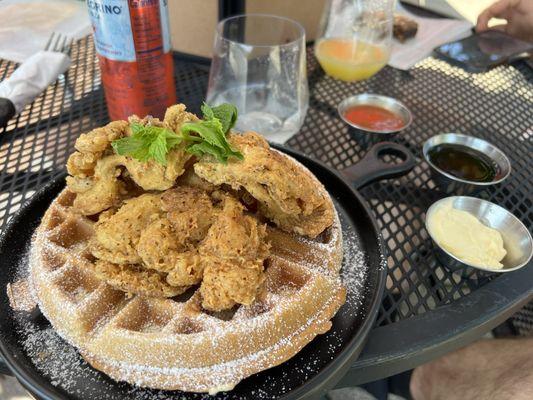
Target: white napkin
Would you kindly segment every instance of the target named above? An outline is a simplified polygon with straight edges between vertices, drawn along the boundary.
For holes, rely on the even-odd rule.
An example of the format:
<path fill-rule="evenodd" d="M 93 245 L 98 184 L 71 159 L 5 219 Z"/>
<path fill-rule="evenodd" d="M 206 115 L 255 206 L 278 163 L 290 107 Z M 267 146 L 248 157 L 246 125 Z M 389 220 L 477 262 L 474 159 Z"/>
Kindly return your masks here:
<path fill-rule="evenodd" d="M 455 19 L 443 18 L 430 18 L 417 16 L 410 13 L 398 4 L 397 13 L 408 17 L 414 20 L 418 23 L 418 31 L 415 37 L 407 40 L 403 44 L 396 40 L 393 41 L 392 53 L 388 64 L 393 67 L 398 69 L 407 70 L 432 53 L 433 49 L 445 43 L 464 38 L 470 35 L 473 24 L 468 21 Z"/>
<path fill-rule="evenodd" d="M 53 32 L 66 34 L 69 39 L 77 40 L 91 33 L 91 26 L 85 1 L 65 0 L 0 0 L 0 58 L 20 63 L 44 48 Z"/>
<path fill-rule="evenodd" d="M 0 82 L 0 97 L 7 98 L 14 104 L 17 115 L 28 104 L 30 103 L 63 73 L 67 70 L 70 64 L 70 58 L 65 54 L 56 52 L 44 51 L 39 51 L 24 62 L 13 72 L 9 78 Z"/>

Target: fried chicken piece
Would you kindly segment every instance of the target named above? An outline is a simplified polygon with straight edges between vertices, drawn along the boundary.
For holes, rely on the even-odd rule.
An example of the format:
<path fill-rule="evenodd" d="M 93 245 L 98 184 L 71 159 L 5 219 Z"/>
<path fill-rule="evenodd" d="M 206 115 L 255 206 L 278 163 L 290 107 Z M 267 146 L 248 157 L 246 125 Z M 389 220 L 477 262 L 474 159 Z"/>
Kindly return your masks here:
<path fill-rule="evenodd" d="M 187 186 L 197 188 L 202 190 L 210 194 L 218 188 L 209 182 L 199 177 L 194 171 L 194 167 L 190 165 L 190 167 L 186 169 L 184 173 L 177 179 L 176 184 L 178 186 Z"/>
<path fill-rule="evenodd" d="M 210 198 L 205 192 L 197 188 L 185 187 L 179 187 L 166 191 L 162 196 L 162 209 L 167 212 L 166 216 L 151 223 L 141 235 L 137 248 L 138 253 L 142 259 L 143 263 L 149 268 L 168 273 L 167 282 L 172 285 L 192 285 L 200 282 L 203 274 L 203 265 L 197 249 L 199 243 L 206 235 L 215 218 L 215 211 Z"/>
<path fill-rule="evenodd" d="M 201 254 L 209 255 L 213 255 L 221 259 L 231 259 L 254 260 L 258 258 L 264 258 L 268 253 L 268 246 L 265 242 L 266 232 L 266 226 L 258 224 L 257 220 L 252 216 L 244 214 L 244 207 L 237 199 L 225 194 L 223 201 L 223 207 L 216 220 L 209 230 L 205 239 L 200 247 Z"/>
<path fill-rule="evenodd" d="M 141 162 L 130 157 L 124 157 L 124 164 L 134 182 L 146 190 L 158 190 L 163 191 L 172 187 L 179 176 L 184 173 L 186 163 L 193 156 L 185 151 L 186 144 L 182 143 L 171 150 L 167 156 L 167 165 L 164 166 L 152 160 L 145 162 Z M 192 114 L 185 111 L 185 106 L 181 104 L 170 107 L 167 111 L 165 118 L 168 122 L 160 120 L 156 118 L 148 117 L 141 119 L 134 115 L 128 119 L 130 124 L 135 123 L 162 127 L 177 132 L 183 123 L 196 120 L 198 118 Z"/>
<path fill-rule="evenodd" d="M 198 251 L 193 247 L 188 247 L 182 237 L 178 236 L 172 227 L 170 221 L 165 218 L 161 218 L 151 223 L 142 233 L 137 247 L 137 251 L 145 267 L 162 272 L 167 273 L 166 279 L 167 283 L 173 286 L 188 286 L 199 283 L 202 277 L 203 267 Z"/>
<path fill-rule="evenodd" d="M 162 197 L 162 209 L 167 212 L 167 217 L 175 230 L 176 234 L 188 242 L 195 245 L 205 237 L 215 218 L 215 211 L 211 200 L 207 193 L 198 188 L 188 187 L 178 187 L 164 193 Z"/>
<path fill-rule="evenodd" d="M 101 154 L 97 153 L 87 153 L 75 152 L 67 159 L 67 170 L 71 175 L 82 178 L 94 175 L 95 168 L 98 160 L 101 158 Z"/>
<path fill-rule="evenodd" d="M 230 309 L 237 304 L 249 305 L 253 303 L 261 288 L 265 278 L 263 264 L 250 261 L 241 263 L 236 262 L 220 261 L 215 258 L 208 263 L 208 267 L 205 268 L 202 283 L 200 289 L 200 293 L 202 297 L 202 308 L 212 311 L 221 311 L 226 309 Z"/>
<path fill-rule="evenodd" d="M 242 304 L 249 305 L 255 300 L 265 279 L 263 263 L 268 255 L 269 246 L 266 242 L 266 226 L 258 224 L 256 218 L 243 214 L 243 206 L 233 197 L 225 196 L 223 209 L 219 214 L 217 219 L 211 227 L 199 250 L 204 265 L 203 278 L 200 290 L 203 308 L 213 311 L 218 311 L 231 308 L 236 304 Z"/>
<path fill-rule="evenodd" d="M 67 185 L 72 192 L 76 193 L 76 197 L 73 204 L 74 208 L 84 215 L 93 215 L 112 207 L 118 204 L 126 191 L 124 183 L 119 178 L 121 172 L 119 168 L 121 159 L 121 156 L 109 156 L 97 161 L 91 178 L 82 174 L 75 176 L 68 176 L 66 179 Z"/>
<path fill-rule="evenodd" d="M 81 134 L 76 141 L 75 146 L 76 150 L 82 153 L 99 153 L 103 152 L 110 147 L 111 142 L 126 135 L 129 125 L 127 121 L 120 120 L 111 122 L 105 126 L 93 130 L 86 134 Z"/>
<path fill-rule="evenodd" d="M 138 185 L 145 190 L 154 190 L 163 191 L 170 188 L 175 184 L 176 178 L 184 172 L 184 165 L 191 156 L 184 151 L 184 145 L 180 145 L 176 148 L 171 150 L 167 156 L 167 165 L 164 166 L 152 160 L 141 162 L 128 156 L 122 156 L 122 164 L 126 167 L 129 177 Z"/>
<path fill-rule="evenodd" d="M 98 161 L 102 158 L 105 151 L 110 149 L 112 141 L 120 138 L 126 136 L 128 129 L 128 122 L 124 121 L 114 121 L 101 128 L 95 129 L 86 134 L 81 135 L 76 139 L 75 147 L 77 151 L 72 154 L 67 161 L 67 170 L 70 175 L 79 178 L 83 178 L 95 175 L 95 169 Z"/>
<path fill-rule="evenodd" d="M 116 288 L 125 292 L 152 297 L 172 297 L 180 294 L 187 290 L 188 286 L 173 286 L 167 283 L 164 275 L 156 271 L 145 269 L 137 265 L 117 264 L 102 260 L 97 260 L 92 268 L 97 278 Z"/>
<path fill-rule="evenodd" d="M 232 145 L 243 153 L 244 157 L 243 161 L 232 158 L 225 164 L 216 162 L 208 156 L 203 158 L 194 165 L 194 171 L 200 177 L 215 185 L 229 184 L 235 191 L 243 188 L 254 198 L 258 201 L 259 212 L 271 220 L 282 229 L 311 237 L 315 237 L 332 224 L 334 214 L 332 205 L 328 200 L 326 193 L 316 189 L 321 185 L 311 173 L 297 165 L 292 159 L 276 151 L 272 150 L 264 139 L 256 133 L 250 132 L 243 135 L 231 134 L 228 139 Z"/>
<path fill-rule="evenodd" d="M 187 107 L 183 104 L 177 104 L 167 108 L 165 113 L 164 120 L 164 124 L 170 129 L 175 132 L 179 131 L 183 123 L 190 122 L 198 121 L 197 116 L 191 113 L 185 111 Z"/>
<path fill-rule="evenodd" d="M 95 232 L 95 236 L 91 248 L 92 254 L 97 258 L 117 264 L 136 264 L 142 261 L 137 251 L 137 245 L 144 230 L 154 221 L 159 219 L 163 212 L 161 208 L 161 194 L 143 194 L 141 196 L 125 201 L 123 206 L 115 213 L 108 211 L 101 214 L 98 221 L 94 226 Z"/>
<path fill-rule="evenodd" d="M 161 194 L 146 194 L 127 200 L 117 211 L 109 210 L 102 212 L 94 226 L 95 235 L 91 243 L 91 253 L 98 259 L 93 268 L 98 277 L 115 287 L 128 292 L 151 296 L 166 297 L 173 296 L 186 290 L 190 286 L 201 282 L 200 292 L 204 308 L 215 311 L 232 308 L 235 304 L 251 304 L 258 294 L 265 278 L 263 263 L 269 253 L 269 246 L 266 240 L 266 226 L 259 224 L 256 218 L 244 214 L 244 207 L 237 199 L 223 192 L 213 192 L 213 198 L 201 189 L 190 187 L 178 187 Z"/>
<path fill-rule="evenodd" d="M 115 155 L 112 150 L 111 143 L 115 140 L 132 134 L 130 124 L 134 123 L 159 126 L 176 131 L 180 129 L 181 125 L 185 122 L 197 120 L 196 116 L 185 111 L 185 105 L 176 105 L 167 110 L 166 118 L 167 122 L 150 117 L 141 119 L 136 116 L 130 117 L 128 121 L 115 121 L 101 128 L 97 128 L 86 134 L 82 134 L 76 141 L 75 147 L 77 151 L 70 156 L 67 162 L 67 171 L 72 176 L 67 179 L 67 183 L 70 189 L 78 194 L 78 199 L 74 205 L 83 215 L 93 215 L 113 206 L 127 195 L 126 185 L 120 185 L 123 180 L 121 174 L 132 180 L 144 190 L 166 190 L 173 186 L 176 180 L 185 170 L 185 165 L 192 156 L 185 151 L 185 144 L 181 144 L 172 149 L 167 156 L 167 165 L 163 166 L 153 161 L 141 162 L 126 156 Z"/>
<path fill-rule="evenodd" d="M 125 179 L 121 179 L 122 167 L 128 169 L 124 176 L 129 178 L 144 190 L 156 190 L 163 191 L 173 186 L 177 177 L 184 172 L 184 166 L 189 156 L 180 148 L 172 150 L 168 156 L 168 166 L 163 166 L 154 161 L 141 162 L 126 156 L 114 155 L 109 155 L 98 160 L 92 172 L 92 177 L 81 174 L 75 176 L 67 177 L 67 184 L 72 191 L 78 194 L 73 206 L 84 215 L 93 215 L 114 206 L 127 196 L 128 192 L 124 183 Z M 75 160 L 85 156 L 80 153 L 75 154 L 68 159 Z"/>

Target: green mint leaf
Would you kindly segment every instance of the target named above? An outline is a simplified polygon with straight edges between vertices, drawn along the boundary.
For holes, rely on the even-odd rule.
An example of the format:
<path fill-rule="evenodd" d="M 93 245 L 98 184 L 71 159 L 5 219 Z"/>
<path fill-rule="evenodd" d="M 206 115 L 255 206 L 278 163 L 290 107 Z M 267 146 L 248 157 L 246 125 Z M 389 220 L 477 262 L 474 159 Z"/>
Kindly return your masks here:
<path fill-rule="evenodd" d="M 229 146 L 228 145 L 229 149 L 227 150 L 228 156 L 232 156 L 242 161 L 243 159 L 244 161 L 244 155 L 239 151 L 233 149 Z"/>
<path fill-rule="evenodd" d="M 212 109 L 208 104 L 204 102 L 201 107 L 201 109 L 203 116 L 204 120 L 210 120 L 214 118 L 215 117 Z"/>
<path fill-rule="evenodd" d="M 142 135 L 145 130 L 145 126 L 137 122 L 133 122 L 135 123 L 130 124 L 130 128 L 132 132 L 132 136 Z"/>
<path fill-rule="evenodd" d="M 168 130 L 164 130 L 164 137 L 165 139 L 167 152 L 169 151 L 174 147 L 179 144 L 183 141 L 183 138 Z"/>
<path fill-rule="evenodd" d="M 181 131 L 185 133 L 189 133 L 194 132 L 198 133 L 205 141 L 211 144 L 220 148 L 224 148 L 225 137 L 222 130 L 222 126 L 219 120 L 215 118 L 211 120 L 206 121 L 192 122 L 186 123 L 181 126 Z"/>
<path fill-rule="evenodd" d="M 115 152 L 120 155 L 127 155 L 134 152 L 138 151 L 139 149 L 143 147 L 144 143 L 142 140 L 137 137 L 126 137 L 119 139 L 112 142 L 112 146 Z"/>
<path fill-rule="evenodd" d="M 196 122 L 189 122 L 182 125 L 179 135 L 160 126 L 144 125 L 136 121 L 130 125 L 132 135 L 112 141 L 112 147 L 117 154 L 131 157 L 142 162 L 153 160 L 162 165 L 167 165 L 167 155 L 174 147 L 183 142 L 187 144 L 186 151 L 199 157 L 207 154 L 213 156 L 218 162 L 227 163 L 228 157 L 235 157 L 241 160 L 244 158 L 242 154 L 231 147 L 226 137 L 226 133 L 234 126 L 237 118 L 237 110 L 235 106 L 226 103 L 212 108 L 205 102 L 201 107 L 204 119 Z"/>
<path fill-rule="evenodd" d="M 212 113 L 213 113 L 215 118 L 219 119 L 222 125 L 222 130 L 225 135 L 231 128 L 233 128 L 237 120 L 238 114 L 237 108 L 232 104 L 226 103 L 211 108 Z"/>
<path fill-rule="evenodd" d="M 206 142 L 196 143 L 191 145 L 186 148 L 186 151 L 199 157 L 200 157 L 206 154 L 209 154 L 213 156 L 220 162 L 226 164 L 227 162 L 227 155 L 224 154 L 223 150 Z"/>
<path fill-rule="evenodd" d="M 124 155 L 126 155 L 138 160 L 138 161 L 145 162 L 149 160 L 150 159 L 149 148 L 146 144 L 143 144 L 143 146 L 138 148 L 138 149 L 127 154 Z"/>
<path fill-rule="evenodd" d="M 184 135 L 189 135 L 189 139 L 195 137 L 188 134 L 195 132 L 207 143 L 219 149 L 225 161 L 228 157 L 233 156 L 241 160 L 244 159 L 243 155 L 239 152 L 231 148 L 224 133 L 222 125 L 219 119 L 215 117 L 211 120 L 191 123 L 186 123 L 182 125 L 181 130 Z M 213 154 L 212 150 L 209 154 Z"/>
<path fill-rule="evenodd" d="M 164 134 L 159 134 L 151 144 L 150 144 L 148 152 L 150 158 L 154 159 L 157 162 L 162 165 L 167 165 L 166 155 L 167 155 L 169 149 L 167 147 L 167 141 Z"/>
<path fill-rule="evenodd" d="M 131 157 L 139 161 L 144 162 L 149 161 L 151 158 L 162 165 L 167 165 L 166 157 L 169 151 L 175 146 L 181 143 L 182 139 L 174 133 L 162 127 L 154 126 L 147 126 L 137 123 L 133 123 L 130 125 L 132 132 L 132 136 L 122 138 L 112 142 L 112 147 L 117 154 Z"/>

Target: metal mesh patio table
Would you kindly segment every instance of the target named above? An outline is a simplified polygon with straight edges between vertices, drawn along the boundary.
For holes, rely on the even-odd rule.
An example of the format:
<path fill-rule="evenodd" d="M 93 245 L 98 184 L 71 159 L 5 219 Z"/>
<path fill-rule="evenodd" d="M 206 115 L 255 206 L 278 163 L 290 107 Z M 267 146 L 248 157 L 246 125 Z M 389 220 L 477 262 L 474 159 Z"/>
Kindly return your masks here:
<path fill-rule="evenodd" d="M 388 280 L 379 315 L 364 352 L 339 385 L 353 385 L 377 379 L 405 370 L 474 340 L 507 318 L 527 302 L 533 294 L 533 263 L 518 271 L 502 275 L 479 274 L 466 278 L 450 272 L 439 263 L 424 225 L 424 213 L 434 201 L 446 196 L 432 181 L 428 165 L 420 159 L 422 143 L 430 137 L 443 132 L 461 132 L 486 139 L 502 149 L 512 161 L 512 173 L 505 182 L 477 195 L 509 209 L 531 229 L 533 222 L 533 160 L 533 72 L 523 63 L 499 67 L 487 73 L 471 74 L 437 59 L 427 58 L 408 72 L 387 68 L 366 82 L 346 83 L 326 77 L 308 49 L 308 74 L 311 96 L 309 109 L 302 130 L 286 144 L 339 170 L 357 162 L 366 152 L 368 144 L 353 134 L 337 115 L 336 106 L 344 97 L 363 92 L 384 94 L 399 99 L 411 109 L 414 120 L 410 127 L 392 140 L 409 148 L 419 159 L 418 165 L 406 176 L 371 184 L 361 190 L 379 222 L 388 251 Z M 0 231 L 10 217 L 41 186 L 64 171 L 64 166 L 76 139 L 80 135 L 109 121 L 92 39 L 87 37 L 76 43 L 71 52 L 72 64 L 67 73 L 0 131 Z M 209 67 L 198 63 L 176 60 L 175 71 L 178 99 L 196 113 L 205 96 Z M 11 74 L 17 65 L 0 60 L 0 81 Z M 386 161 L 395 162 L 390 156 Z"/>

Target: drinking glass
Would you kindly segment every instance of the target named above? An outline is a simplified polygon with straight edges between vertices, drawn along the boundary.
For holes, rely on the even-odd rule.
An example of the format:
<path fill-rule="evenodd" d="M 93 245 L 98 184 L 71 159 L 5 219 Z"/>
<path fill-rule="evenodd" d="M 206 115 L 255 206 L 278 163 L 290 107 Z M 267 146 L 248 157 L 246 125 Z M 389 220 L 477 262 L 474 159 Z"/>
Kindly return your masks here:
<path fill-rule="evenodd" d="M 239 113 L 236 129 L 241 131 L 252 130 L 264 134 L 268 140 L 282 143 L 299 130 L 303 122 L 308 106 L 308 89 L 306 71 L 305 32 L 303 27 L 298 23 L 289 19 L 271 15 L 250 14 L 227 18 L 218 24 L 206 98 L 207 104 L 216 105 L 226 102 L 236 105 Z"/>
<path fill-rule="evenodd" d="M 375 74 L 386 65 L 389 60 L 392 44 L 393 10 L 395 0 L 327 0 L 322 17 L 319 32 L 319 38 L 315 44 L 315 55 L 325 72 L 332 77 L 345 81 L 355 81 L 367 79 Z"/>

